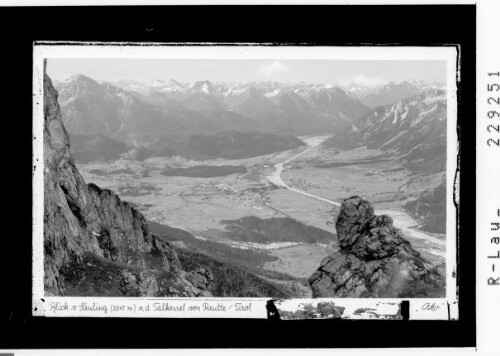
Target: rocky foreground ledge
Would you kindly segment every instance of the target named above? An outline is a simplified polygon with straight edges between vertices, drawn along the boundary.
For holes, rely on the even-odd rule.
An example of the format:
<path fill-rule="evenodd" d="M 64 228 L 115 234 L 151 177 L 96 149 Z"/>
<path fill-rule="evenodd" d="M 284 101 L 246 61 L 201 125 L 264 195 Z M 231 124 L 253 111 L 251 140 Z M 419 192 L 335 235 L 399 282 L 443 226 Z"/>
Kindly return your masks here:
<path fill-rule="evenodd" d="M 309 279 L 310 284 L 314 298 L 335 297 L 373 297 L 377 298 L 428 297 L 445 297 L 445 263 L 435 266 L 430 265 L 417 251 L 413 249 L 410 242 L 403 238 L 401 231 L 393 226 L 393 219 L 386 215 L 377 216 L 369 202 L 355 195 L 343 201 L 336 225 L 338 240 L 340 249 L 323 259 L 320 266 Z"/>

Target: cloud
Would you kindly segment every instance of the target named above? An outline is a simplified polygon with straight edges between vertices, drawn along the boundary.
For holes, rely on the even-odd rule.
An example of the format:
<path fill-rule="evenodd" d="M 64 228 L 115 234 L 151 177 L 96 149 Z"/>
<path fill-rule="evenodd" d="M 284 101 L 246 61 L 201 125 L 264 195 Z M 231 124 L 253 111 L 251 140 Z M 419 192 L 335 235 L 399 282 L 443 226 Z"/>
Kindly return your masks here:
<path fill-rule="evenodd" d="M 273 62 L 266 64 L 261 65 L 259 69 L 259 72 L 264 75 L 269 77 L 270 76 L 277 73 L 281 73 L 286 72 L 288 71 L 288 67 L 281 62 L 279 61 L 273 61 Z"/>
<path fill-rule="evenodd" d="M 361 73 L 358 74 L 350 77 L 342 82 L 344 84 L 356 84 L 365 86 L 370 87 L 374 87 L 385 84 L 389 81 L 381 77 L 368 77 L 365 75 Z"/>

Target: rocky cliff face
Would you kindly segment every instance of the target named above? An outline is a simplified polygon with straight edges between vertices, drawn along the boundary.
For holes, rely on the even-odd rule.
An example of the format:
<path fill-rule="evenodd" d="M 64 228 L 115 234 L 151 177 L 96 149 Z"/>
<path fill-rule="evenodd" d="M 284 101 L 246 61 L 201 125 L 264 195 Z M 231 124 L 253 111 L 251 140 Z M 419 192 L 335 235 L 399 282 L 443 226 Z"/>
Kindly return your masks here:
<path fill-rule="evenodd" d="M 400 230 L 394 227 L 392 219 L 386 215 L 376 216 L 370 203 L 358 197 L 352 197 L 343 201 L 336 225 L 340 250 L 323 259 L 319 268 L 309 279 L 313 293 L 313 297 L 376 297 L 380 298 L 403 297 L 441 297 L 445 295 L 445 276 L 444 265 L 430 266 L 402 235 Z"/>
<path fill-rule="evenodd" d="M 211 295 L 207 290 L 212 278 L 210 271 L 204 270 L 187 273 L 182 270 L 175 251 L 169 244 L 150 234 L 144 216 L 109 190 L 100 188 L 93 184 L 87 185 L 78 171 L 71 156 L 69 136 L 62 122 L 57 92 L 52 85 L 50 78 L 44 77 L 44 272 L 44 282 L 46 291 L 53 294 L 64 295 L 70 290 L 75 294 L 94 295 L 185 296 Z M 100 289 L 100 281 L 104 283 L 105 278 L 108 288 L 104 291 Z M 96 285 L 88 285 L 91 276 L 95 277 Z M 93 274 L 92 267 L 98 267 L 99 274 Z"/>

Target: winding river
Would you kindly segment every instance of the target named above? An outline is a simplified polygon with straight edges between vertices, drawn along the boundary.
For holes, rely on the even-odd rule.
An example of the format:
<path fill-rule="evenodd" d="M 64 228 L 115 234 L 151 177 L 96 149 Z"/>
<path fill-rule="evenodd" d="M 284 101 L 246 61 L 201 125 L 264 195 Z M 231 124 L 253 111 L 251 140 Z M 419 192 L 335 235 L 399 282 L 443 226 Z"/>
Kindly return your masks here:
<path fill-rule="evenodd" d="M 403 211 L 380 209 L 375 209 L 378 215 L 387 215 L 392 218 L 396 227 L 402 230 L 407 237 L 424 240 L 429 243 L 435 246 L 434 253 L 444 257 L 446 242 L 412 227 L 417 225 L 417 223 L 414 219 Z M 275 172 L 266 177 L 269 181 L 276 185 L 293 192 L 314 199 L 339 207 L 341 206 L 341 203 L 324 198 L 292 187 L 285 183 L 281 177 L 284 165 L 311 151 L 320 145 L 320 144 L 329 137 L 317 137 L 307 140 L 309 147 L 300 153 L 284 161 L 285 162 L 274 164 Z"/>

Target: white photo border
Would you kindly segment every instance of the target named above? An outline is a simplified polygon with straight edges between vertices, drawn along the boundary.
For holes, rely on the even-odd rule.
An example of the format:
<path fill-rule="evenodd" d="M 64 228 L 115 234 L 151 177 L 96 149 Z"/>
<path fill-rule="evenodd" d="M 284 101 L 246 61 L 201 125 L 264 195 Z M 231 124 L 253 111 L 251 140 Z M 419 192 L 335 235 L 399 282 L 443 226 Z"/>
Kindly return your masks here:
<path fill-rule="evenodd" d="M 232 44 L 204 43 L 157 43 L 49 42 L 34 42 L 33 55 L 33 164 L 37 168 L 33 170 L 33 284 L 32 311 L 34 316 L 77 317 L 130 317 L 255 318 L 267 318 L 266 302 L 271 298 L 176 298 L 64 297 L 49 297 L 44 295 L 43 236 L 44 187 L 43 180 L 43 82 L 44 60 L 52 58 L 129 58 L 184 59 L 225 59 L 314 60 L 443 60 L 447 62 L 447 157 L 446 184 L 447 188 L 446 221 L 446 298 L 355 298 L 289 299 L 284 303 L 315 303 L 319 301 L 331 301 L 347 310 L 359 305 L 368 306 L 391 319 L 390 306 L 405 300 L 410 301 L 410 320 L 458 320 L 457 265 L 457 248 L 459 223 L 457 219 L 459 190 L 458 173 L 458 159 L 459 145 L 457 131 L 457 91 L 460 80 L 459 47 L 453 44 L 438 46 L 400 46 L 396 45 L 342 46 L 333 47 L 300 45 L 276 45 L 268 43 L 236 43 Z M 204 303 L 226 305 L 225 311 L 190 312 L 189 307 L 197 305 L 204 309 Z M 426 303 L 435 303 L 440 311 L 423 313 L 422 306 Z M 235 312 L 236 303 L 251 303 L 251 310 Z M 173 310 L 153 310 L 153 303 L 168 303 Z M 113 312 L 113 307 L 125 305 L 128 311 Z M 83 302 L 89 308 L 80 308 Z M 147 305 L 151 310 L 145 311 Z M 341 317 L 348 318 L 348 314 Z"/>

